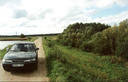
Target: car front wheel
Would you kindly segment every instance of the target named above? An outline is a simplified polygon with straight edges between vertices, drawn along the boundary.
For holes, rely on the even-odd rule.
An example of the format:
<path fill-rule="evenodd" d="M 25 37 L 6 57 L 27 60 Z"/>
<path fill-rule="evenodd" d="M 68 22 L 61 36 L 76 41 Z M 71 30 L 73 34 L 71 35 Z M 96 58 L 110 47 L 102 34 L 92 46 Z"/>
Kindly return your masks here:
<path fill-rule="evenodd" d="M 10 70 L 6 67 L 3 66 L 3 68 L 4 70 L 9 72 Z"/>

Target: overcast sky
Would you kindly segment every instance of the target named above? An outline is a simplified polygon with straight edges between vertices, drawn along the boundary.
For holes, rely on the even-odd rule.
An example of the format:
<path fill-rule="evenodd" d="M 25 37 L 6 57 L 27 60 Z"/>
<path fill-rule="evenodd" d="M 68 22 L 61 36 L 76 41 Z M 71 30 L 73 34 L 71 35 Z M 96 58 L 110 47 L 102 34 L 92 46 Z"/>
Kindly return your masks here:
<path fill-rule="evenodd" d="M 117 24 L 121 21 L 127 18 L 128 18 L 128 0 L 0 0 L 0 35 L 4 35 L 21 34 L 21 33 L 28 34 L 36 34 L 57 33 L 62 32 L 64 28 L 70 24 L 77 22 L 84 22 L 82 23 L 91 22 L 99 22 L 111 25 Z"/>

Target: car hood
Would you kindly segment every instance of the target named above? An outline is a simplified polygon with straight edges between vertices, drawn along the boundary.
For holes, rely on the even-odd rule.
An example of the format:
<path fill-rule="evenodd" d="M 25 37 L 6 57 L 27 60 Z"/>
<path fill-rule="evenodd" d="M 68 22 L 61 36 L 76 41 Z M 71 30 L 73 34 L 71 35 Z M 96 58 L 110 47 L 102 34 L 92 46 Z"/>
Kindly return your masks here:
<path fill-rule="evenodd" d="M 4 59 L 28 59 L 35 58 L 36 57 L 36 53 L 34 52 L 16 52 L 10 51 L 12 52 L 7 52 L 9 53 L 5 54 Z"/>

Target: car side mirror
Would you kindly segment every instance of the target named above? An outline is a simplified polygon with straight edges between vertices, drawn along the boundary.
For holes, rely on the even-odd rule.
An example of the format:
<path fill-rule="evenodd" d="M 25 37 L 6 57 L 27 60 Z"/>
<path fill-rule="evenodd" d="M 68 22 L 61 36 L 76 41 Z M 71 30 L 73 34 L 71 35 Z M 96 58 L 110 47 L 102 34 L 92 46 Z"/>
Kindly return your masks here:
<path fill-rule="evenodd" d="M 35 49 L 36 51 L 40 49 L 38 48 Z"/>

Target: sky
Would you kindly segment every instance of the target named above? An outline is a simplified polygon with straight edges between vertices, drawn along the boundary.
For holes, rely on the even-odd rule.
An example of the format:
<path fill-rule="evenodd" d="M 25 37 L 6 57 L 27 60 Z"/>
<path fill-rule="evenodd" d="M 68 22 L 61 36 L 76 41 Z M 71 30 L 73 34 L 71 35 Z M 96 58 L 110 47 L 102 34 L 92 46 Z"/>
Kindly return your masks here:
<path fill-rule="evenodd" d="M 98 22 L 110 25 L 118 25 L 120 21 L 124 20 L 128 18 L 128 0 L 0 0 L 0 35 L 14 35 L 23 33 L 24 34 L 43 34 L 56 33 L 60 33 L 70 24 L 72 24 L 78 22 L 88 23 L 93 22 Z"/>

